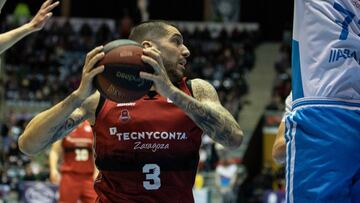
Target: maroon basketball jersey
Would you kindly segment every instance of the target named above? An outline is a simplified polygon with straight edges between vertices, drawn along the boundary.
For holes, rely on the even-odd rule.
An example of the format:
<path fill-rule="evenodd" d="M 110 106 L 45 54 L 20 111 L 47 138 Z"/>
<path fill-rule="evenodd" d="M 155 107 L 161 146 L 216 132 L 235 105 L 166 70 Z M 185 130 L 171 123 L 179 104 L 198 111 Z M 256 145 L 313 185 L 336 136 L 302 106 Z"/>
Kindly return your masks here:
<path fill-rule="evenodd" d="M 95 142 L 96 164 L 100 171 L 100 175 L 95 182 L 95 189 L 98 193 L 100 202 L 104 203 L 111 202 L 124 202 L 128 203 L 139 202 L 153 203 L 164 202 L 194 202 L 193 198 L 192 189 L 197 169 L 202 131 L 185 113 L 168 99 L 157 94 L 151 98 L 147 95 L 133 103 L 115 103 L 109 100 L 105 100 L 104 104 L 98 114 L 93 129 L 95 136 Z M 181 90 L 190 95 L 184 79 L 179 85 Z"/>
<path fill-rule="evenodd" d="M 88 121 L 86 121 L 81 124 L 75 129 L 67 136 L 63 139 L 62 144 L 64 155 L 63 162 L 61 166 L 61 172 L 72 172 L 85 174 L 87 173 L 92 174 L 94 170 L 93 145 L 93 136 L 92 129 Z"/>

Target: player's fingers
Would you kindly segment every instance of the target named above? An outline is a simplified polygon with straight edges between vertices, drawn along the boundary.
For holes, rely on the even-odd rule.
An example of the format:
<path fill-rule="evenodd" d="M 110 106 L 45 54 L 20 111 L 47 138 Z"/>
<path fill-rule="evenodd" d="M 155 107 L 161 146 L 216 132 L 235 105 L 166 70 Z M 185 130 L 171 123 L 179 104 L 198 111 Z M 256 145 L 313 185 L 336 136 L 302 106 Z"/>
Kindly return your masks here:
<path fill-rule="evenodd" d="M 53 13 L 51 12 L 49 13 L 47 13 L 44 18 L 43 21 L 47 21 L 48 19 L 52 17 Z"/>
<path fill-rule="evenodd" d="M 103 46 L 101 46 L 103 45 L 99 46 L 90 51 L 86 56 L 85 64 L 87 64 L 90 60 L 92 58 L 98 53 L 103 50 Z"/>
<path fill-rule="evenodd" d="M 154 51 L 155 52 L 160 54 L 161 53 L 160 50 L 152 46 L 153 47 L 149 47 L 149 49 Z"/>
<path fill-rule="evenodd" d="M 161 55 L 160 51 L 155 51 L 158 49 L 152 48 L 147 48 L 143 50 L 143 54 L 149 56 L 154 59 L 160 63 L 162 63 Z"/>
<path fill-rule="evenodd" d="M 104 67 L 105 69 L 104 65 L 100 65 L 102 66 L 99 66 L 95 68 L 90 72 L 89 77 L 92 78 L 96 76 L 98 74 L 104 71 Z"/>
<path fill-rule="evenodd" d="M 50 19 L 53 14 L 51 13 L 46 14 L 42 19 L 38 19 L 40 20 L 37 22 L 36 28 L 37 26 L 40 30 L 43 26 L 44 25 L 45 25 L 49 19 Z"/>
<path fill-rule="evenodd" d="M 90 59 L 87 65 L 87 72 L 91 71 L 97 62 L 99 62 L 105 55 L 105 53 L 103 52 L 99 52 L 101 53 L 98 53 L 93 57 Z"/>
<path fill-rule="evenodd" d="M 53 0 L 49 0 L 45 1 L 42 5 L 40 9 L 42 9 L 46 7 L 51 4 Z"/>
<path fill-rule="evenodd" d="M 50 5 L 45 8 L 45 12 L 48 12 L 55 8 L 55 7 L 59 5 L 60 2 L 58 1 L 56 2 L 54 2 L 54 3 Z"/>
<path fill-rule="evenodd" d="M 143 62 L 148 64 L 153 67 L 153 68 L 155 72 L 155 73 L 159 74 L 161 71 L 160 66 L 159 68 L 159 63 L 152 58 L 148 56 L 144 55 L 142 55 L 141 58 Z"/>
<path fill-rule="evenodd" d="M 156 80 L 156 76 L 152 74 L 145 72 L 141 71 L 139 74 L 140 78 L 147 79 L 145 80 L 155 81 Z"/>

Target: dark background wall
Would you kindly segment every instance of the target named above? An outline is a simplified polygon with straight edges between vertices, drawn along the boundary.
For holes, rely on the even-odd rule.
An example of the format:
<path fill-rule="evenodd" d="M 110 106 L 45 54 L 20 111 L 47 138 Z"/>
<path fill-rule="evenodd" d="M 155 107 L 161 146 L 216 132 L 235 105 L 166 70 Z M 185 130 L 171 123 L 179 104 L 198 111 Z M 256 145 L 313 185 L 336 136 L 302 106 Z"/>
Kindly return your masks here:
<path fill-rule="evenodd" d="M 240 0 L 240 17 L 239 21 L 244 22 L 256 22 L 260 23 L 262 30 L 262 35 L 265 40 L 277 40 L 281 39 L 283 30 L 291 28 L 293 11 L 293 0 L 278 0 L 274 1 L 264 0 Z M 136 8 L 136 0 L 104 0 L 100 1 L 78 0 L 69 0 L 70 4 L 70 15 L 74 17 L 98 17 L 120 19 L 126 11 L 131 16 L 137 21 L 139 18 L 139 14 Z M 204 14 L 204 0 L 149 0 L 149 6 L 150 18 L 157 19 L 191 21 L 202 21 Z M 12 13 L 17 3 L 24 2 L 28 4 L 32 13 L 35 13 L 41 5 L 44 0 L 8 0 L 3 9 L 2 16 Z M 60 15 L 60 9 L 56 9 L 54 12 L 55 15 Z"/>
<path fill-rule="evenodd" d="M 277 0 L 273 1 L 265 0 L 242 0 L 241 4 L 242 12 L 241 16 L 241 20 L 245 22 L 259 22 L 261 26 L 263 31 L 263 35 L 264 39 L 269 40 L 277 40 L 281 39 L 283 30 L 286 29 L 290 30 L 292 26 L 293 16 L 293 8 L 294 0 Z"/>

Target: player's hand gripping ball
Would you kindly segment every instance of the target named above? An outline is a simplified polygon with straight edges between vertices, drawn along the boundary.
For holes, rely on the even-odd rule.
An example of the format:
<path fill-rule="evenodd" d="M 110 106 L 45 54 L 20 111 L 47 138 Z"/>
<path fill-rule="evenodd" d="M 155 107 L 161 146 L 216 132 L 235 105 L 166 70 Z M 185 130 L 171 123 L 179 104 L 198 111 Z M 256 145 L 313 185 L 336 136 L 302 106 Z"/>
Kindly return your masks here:
<path fill-rule="evenodd" d="M 134 41 L 125 39 L 120 39 L 108 43 L 104 47 L 105 56 L 97 65 L 105 65 L 104 71 L 96 76 L 94 80 L 95 86 L 102 96 L 115 102 L 120 103 L 132 102 L 139 99 L 147 94 L 153 83 L 150 81 L 139 77 L 140 70 L 141 71 L 152 73 L 154 72 L 153 68 L 149 65 L 142 62 L 141 57 L 143 53 L 143 47 L 138 43 Z"/>

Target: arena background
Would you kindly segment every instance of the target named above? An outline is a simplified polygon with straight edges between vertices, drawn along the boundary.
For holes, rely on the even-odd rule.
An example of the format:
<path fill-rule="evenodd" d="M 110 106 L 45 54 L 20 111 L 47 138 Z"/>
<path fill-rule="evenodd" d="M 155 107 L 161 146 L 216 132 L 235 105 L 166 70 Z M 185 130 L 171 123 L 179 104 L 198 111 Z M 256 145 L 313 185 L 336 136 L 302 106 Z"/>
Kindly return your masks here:
<path fill-rule="evenodd" d="M 145 13 L 138 8 L 136 0 L 108 0 L 104 1 L 62 0 L 61 6 L 54 11 L 54 17 L 44 30 L 26 37 L 1 56 L 0 77 L 0 193 L 0 202 L 56 202 L 56 187 L 48 182 L 48 165 L 47 161 L 48 151 L 34 157 L 28 157 L 19 152 L 16 142 L 27 122 L 38 112 L 61 100 L 78 85 L 84 54 L 97 45 L 102 44 L 117 38 L 126 38 L 130 27 L 143 19 L 162 19 L 172 21 L 180 27 L 186 43 L 192 54 L 188 63 L 189 77 L 201 77 L 212 83 L 218 91 L 221 101 L 238 120 L 245 133 L 244 143 L 239 149 L 229 152 L 205 137 L 201 149 L 201 159 L 198 176 L 194 189 L 196 202 L 222 202 L 216 177 L 216 168 L 219 164 L 219 160 L 227 159 L 238 167 L 237 183 L 233 193 L 238 198 L 233 202 L 283 202 L 284 176 L 282 167 L 275 164 L 271 158 L 271 149 L 284 108 L 284 100 L 290 91 L 290 48 L 293 2 L 285 0 L 274 1 L 226 0 L 147 0 L 148 7 Z M 2 33 L 22 24 L 35 14 L 43 1 L 37 0 L 7 0 L 0 16 L 1 23 L 0 29 Z"/>

